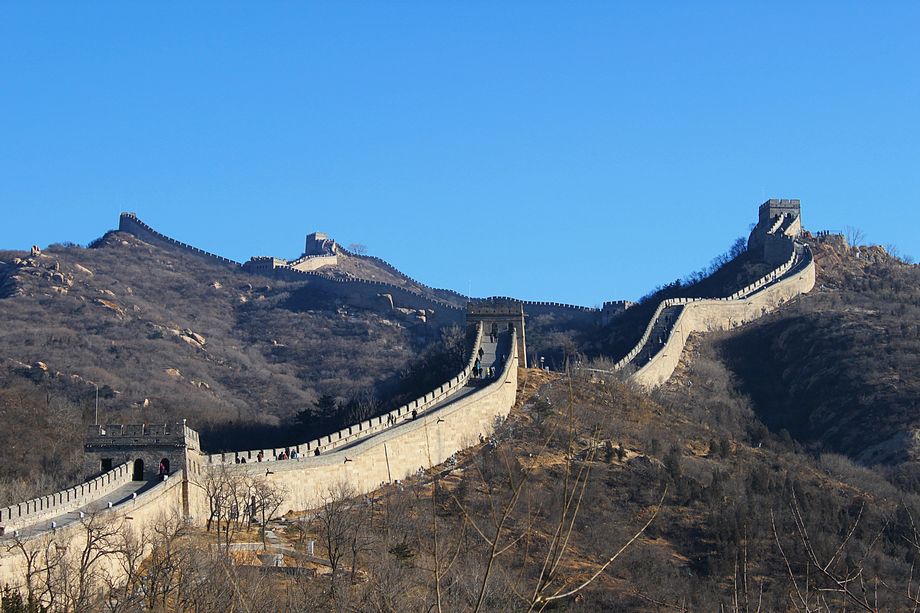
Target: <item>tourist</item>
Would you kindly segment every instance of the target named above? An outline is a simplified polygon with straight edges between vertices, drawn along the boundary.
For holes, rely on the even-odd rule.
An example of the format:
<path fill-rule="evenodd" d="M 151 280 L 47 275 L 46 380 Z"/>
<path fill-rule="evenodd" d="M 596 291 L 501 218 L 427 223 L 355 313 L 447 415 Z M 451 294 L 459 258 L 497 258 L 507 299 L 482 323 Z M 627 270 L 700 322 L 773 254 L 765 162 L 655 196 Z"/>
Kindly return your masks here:
<path fill-rule="evenodd" d="M 263 452 L 260 450 L 257 455 L 257 460 L 258 462 L 262 462 L 264 457 Z"/>

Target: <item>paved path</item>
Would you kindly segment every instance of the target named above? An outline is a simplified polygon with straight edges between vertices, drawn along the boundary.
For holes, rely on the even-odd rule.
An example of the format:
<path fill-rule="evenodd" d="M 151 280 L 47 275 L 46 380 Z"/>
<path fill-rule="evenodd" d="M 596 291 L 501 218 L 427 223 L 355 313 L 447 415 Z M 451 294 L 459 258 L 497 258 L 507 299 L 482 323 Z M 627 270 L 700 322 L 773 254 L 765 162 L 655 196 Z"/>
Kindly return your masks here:
<path fill-rule="evenodd" d="M 110 501 L 115 506 L 131 502 L 133 493 L 139 495 L 157 483 L 156 481 L 151 482 L 141 481 L 131 481 L 110 493 L 78 509 L 50 518 L 41 520 L 28 526 L 18 529 L 19 536 L 23 537 L 30 536 L 49 530 L 54 521 L 58 529 L 70 524 L 79 521 L 81 512 L 88 515 L 107 508 Z M 0 541 L 13 537 L 13 531 L 9 530 L 4 536 L 0 537 Z"/>
<path fill-rule="evenodd" d="M 483 349 L 483 356 L 481 360 L 484 369 L 488 366 L 493 366 L 497 377 L 500 373 L 503 366 L 500 361 L 503 356 L 507 357 L 511 347 L 511 338 L 509 334 L 505 333 L 499 336 L 494 343 L 490 342 L 487 333 L 483 338 L 481 345 Z M 419 415 L 426 415 L 441 409 L 480 390 L 494 380 L 488 378 L 478 379 L 471 377 L 466 385 L 445 399 L 420 412 Z M 330 451 L 326 455 L 342 451 L 363 443 L 378 435 L 400 426 L 398 425 L 359 439 Z"/>

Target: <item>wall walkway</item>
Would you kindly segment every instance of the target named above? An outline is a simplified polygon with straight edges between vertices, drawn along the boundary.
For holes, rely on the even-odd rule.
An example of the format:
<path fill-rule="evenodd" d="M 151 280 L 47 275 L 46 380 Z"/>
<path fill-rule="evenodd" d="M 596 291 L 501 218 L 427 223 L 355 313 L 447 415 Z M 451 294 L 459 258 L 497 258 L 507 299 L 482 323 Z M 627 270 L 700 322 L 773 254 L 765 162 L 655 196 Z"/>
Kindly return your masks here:
<path fill-rule="evenodd" d="M 798 218 L 792 219 L 785 215 L 779 217 L 766 233 L 777 244 L 770 250 L 775 253 L 780 249 L 788 255 L 779 266 L 763 277 L 728 296 L 720 298 L 680 298 L 664 300 L 657 307 L 638 343 L 614 365 L 613 371 L 632 370 L 628 378 L 647 388 L 653 388 L 663 383 L 670 377 L 677 365 L 689 333 L 730 329 L 752 321 L 774 310 L 789 300 L 814 288 L 815 280 L 814 261 L 809 247 L 788 234 L 798 228 Z"/>

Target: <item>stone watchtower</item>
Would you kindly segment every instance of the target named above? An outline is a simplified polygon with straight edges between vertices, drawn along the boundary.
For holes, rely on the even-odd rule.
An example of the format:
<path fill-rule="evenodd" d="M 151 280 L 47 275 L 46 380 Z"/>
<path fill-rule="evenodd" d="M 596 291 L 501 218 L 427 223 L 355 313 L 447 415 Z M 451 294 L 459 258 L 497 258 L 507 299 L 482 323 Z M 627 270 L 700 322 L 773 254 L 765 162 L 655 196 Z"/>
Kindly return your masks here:
<path fill-rule="evenodd" d="M 326 233 L 318 232 L 314 232 L 306 236 L 305 248 L 304 255 L 310 256 L 313 255 L 321 255 L 332 254 L 337 252 L 336 244 L 335 240 L 329 238 Z"/>
<path fill-rule="evenodd" d="M 472 325 L 483 321 L 483 335 L 492 332 L 502 332 L 506 330 L 513 330 L 517 333 L 518 363 L 523 367 L 527 368 L 525 330 L 525 315 L 522 302 L 512 299 L 494 298 L 469 302 L 467 306 L 467 324 Z"/>
<path fill-rule="evenodd" d="M 779 264 L 787 260 L 791 254 L 792 244 L 788 239 L 799 236 L 802 231 L 800 199 L 770 199 L 760 205 L 759 210 L 758 222 L 750 234 L 748 241 L 748 249 L 752 251 L 761 250 L 765 261 L 771 264 Z"/>
<path fill-rule="evenodd" d="M 759 216 L 758 225 L 767 225 L 781 215 L 786 214 L 796 217 L 801 217 L 801 207 L 799 199 L 773 199 L 771 198 L 759 206 Z"/>
<path fill-rule="evenodd" d="M 184 422 L 171 424 L 109 425 L 89 425 L 84 447 L 85 453 L 84 473 L 87 481 L 124 463 L 130 463 L 134 481 L 153 481 L 160 478 L 160 464 L 164 465 L 167 476 L 183 479 L 183 497 L 187 511 L 187 486 L 189 479 L 200 474 L 201 469 L 199 436 L 197 432 L 186 426 Z"/>

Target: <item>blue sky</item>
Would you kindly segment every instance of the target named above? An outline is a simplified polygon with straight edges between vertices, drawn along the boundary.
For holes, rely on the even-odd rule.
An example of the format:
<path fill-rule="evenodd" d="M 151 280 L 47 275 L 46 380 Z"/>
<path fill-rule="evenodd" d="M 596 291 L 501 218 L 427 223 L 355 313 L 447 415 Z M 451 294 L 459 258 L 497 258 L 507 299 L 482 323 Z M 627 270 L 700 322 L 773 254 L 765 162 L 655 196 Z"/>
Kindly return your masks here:
<path fill-rule="evenodd" d="M 804 224 L 810 229 L 862 228 L 869 240 L 920 255 L 920 3 L 555 3 L 545 2 L 249 3 L 6 3 L 0 4 L 0 248 L 66 241 L 85 243 L 117 225 L 118 211 L 129 210 L 166 234 L 241 261 L 256 253 L 295 257 L 308 231 L 324 230 L 344 244 L 356 242 L 426 283 L 466 291 L 595 305 L 607 299 L 630 298 L 701 267 L 748 230 L 760 202 L 770 196 L 802 198 Z"/>

